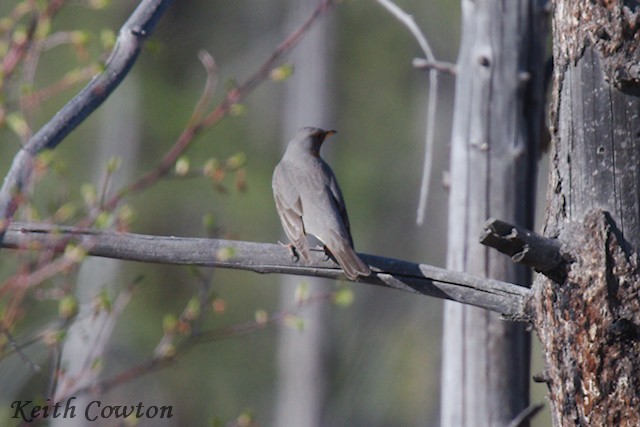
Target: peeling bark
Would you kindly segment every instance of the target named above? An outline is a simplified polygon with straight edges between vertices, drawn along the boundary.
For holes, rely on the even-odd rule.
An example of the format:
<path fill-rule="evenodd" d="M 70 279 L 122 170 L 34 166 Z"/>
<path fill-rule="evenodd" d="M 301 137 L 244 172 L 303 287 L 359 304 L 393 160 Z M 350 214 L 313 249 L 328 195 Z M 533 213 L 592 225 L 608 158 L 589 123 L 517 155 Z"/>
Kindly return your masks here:
<path fill-rule="evenodd" d="M 640 80 L 633 75 L 640 62 L 640 2 L 631 0 L 555 0 L 553 13 L 555 75 L 551 115 L 553 144 L 547 201 L 545 236 L 559 239 L 563 257 L 569 261 L 565 268 L 567 274 L 556 281 L 540 276 L 536 278 L 529 307 L 544 350 L 546 372 L 543 376 L 548 385 L 553 426 L 639 426 L 640 422 L 640 282 L 637 257 L 640 247 L 640 97 Z"/>
<path fill-rule="evenodd" d="M 569 268 L 566 282 L 560 285 L 551 282 L 551 286 L 536 286 L 531 308 L 535 314 L 535 324 L 546 358 L 546 378 L 552 403 L 552 417 L 556 426 L 636 426 L 640 425 L 640 316 L 640 281 L 636 256 L 627 256 L 623 249 L 626 243 L 620 240 L 620 233 L 610 216 L 603 211 L 595 210 L 586 215 L 584 224 L 567 227 L 567 233 L 574 259 Z"/>

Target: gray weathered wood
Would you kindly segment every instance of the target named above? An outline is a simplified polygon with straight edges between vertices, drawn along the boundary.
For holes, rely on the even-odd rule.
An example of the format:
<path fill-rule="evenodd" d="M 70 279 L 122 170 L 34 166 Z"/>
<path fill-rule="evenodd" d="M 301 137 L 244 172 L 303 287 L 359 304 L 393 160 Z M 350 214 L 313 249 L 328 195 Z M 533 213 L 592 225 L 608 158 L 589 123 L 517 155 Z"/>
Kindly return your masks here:
<path fill-rule="evenodd" d="M 44 224 L 16 223 L 10 226 L 2 246 L 9 248 L 20 249 L 64 251 L 68 243 L 74 242 L 83 246 L 89 255 L 134 261 L 237 269 L 262 273 L 274 273 L 302 275 L 346 280 L 339 266 L 329 259 L 320 247 L 311 251 L 312 261 L 308 266 L 293 257 L 289 248 L 284 245 L 216 239 L 155 236 L 68 227 L 55 227 Z M 359 277 L 359 282 L 456 301 L 489 309 L 515 320 L 529 320 L 523 317 L 525 303 L 530 294 L 530 289 L 518 285 L 447 270 L 423 264 L 371 255 L 359 254 L 375 273 L 368 277 Z"/>
<path fill-rule="evenodd" d="M 456 93 L 451 153 L 448 258 L 447 267 L 453 270 L 520 283 L 529 283 L 528 269 L 513 264 L 508 258 L 479 244 L 477 240 L 482 226 L 488 216 L 494 216 L 531 229 L 532 222 L 537 152 L 542 121 L 544 45 L 546 35 L 545 16 L 539 1 L 462 0 L 462 38 L 457 67 Z M 529 366 L 530 338 L 523 325 L 504 323 L 491 312 L 447 302 L 445 306 L 441 414 L 441 426 L 506 426 L 529 405 Z"/>
<path fill-rule="evenodd" d="M 553 426 L 640 426 L 640 384 L 638 380 L 640 344 L 640 279 L 638 275 L 637 253 L 640 248 L 640 81 L 630 78 L 628 64 L 638 64 L 640 57 L 638 38 L 638 2 L 599 2 L 558 0 L 553 19 L 555 77 L 552 110 L 554 143 L 550 171 L 545 235 L 560 239 L 574 261 L 567 269 L 567 279 L 558 283 L 540 276 L 534 286 L 535 300 L 532 308 L 536 329 L 542 343 Z"/>
<path fill-rule="evenodd" d="M 553 278 L 561 277 L 564 266 L 568 260 L 563 257 L 559 240 L 545 237 L 525 228 L 499 220 L 491 218 L 484 225 L 480 235 L 480 243 L 493 248 L 511 257 L 513 262 L 520 263 L 531 267 L 535 270 Z"/>

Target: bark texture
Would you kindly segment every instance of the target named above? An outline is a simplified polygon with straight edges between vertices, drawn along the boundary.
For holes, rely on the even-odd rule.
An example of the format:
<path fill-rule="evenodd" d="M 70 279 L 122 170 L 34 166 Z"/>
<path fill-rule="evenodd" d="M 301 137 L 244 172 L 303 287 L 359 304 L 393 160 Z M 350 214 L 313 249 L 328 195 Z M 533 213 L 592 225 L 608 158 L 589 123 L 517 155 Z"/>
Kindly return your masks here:
<path fill-rule="evenodd" d="M 571 260 L 564 281 L 555 282 L 543 277 L 537 278 L 531 306 L 536 328 L 543 346 L 552 417 L 555 426 L 640 426 L 640 370 L 639 353 L 640 324 L 639 279 L 637 268 L 637 253 L 640 246 L 640 116 L 639 80 L 633 74 L 640 61 L 640 4 L 636 1 L 593 1 L 557 0 L 554 6 L 554 51 L 555 73 L 552 109 L 552 135 L 554 140 L 549 181 L 545 235 L 559 239 L 566 258 Z"/>
<path fill-rule="evenodd" d="M 529 271 L 521 266 L 515 265 L 506 257 L 477 243 L 487 217 L 494 216 L 528 228 L 532 226 L 533 199 L 538 145 L 542 120 L 544 45 L 546 30 L 544 11 L 540 2 L 529 1 L 463 0 L 463 33 L 457 67 L 456 93 L 451 154 L 451 186 L 449 208 L 448 268 L 529 286 Z M 530 336 L 523 325 L 506 322 L 494 313 L 473 307 L 447 302 L 444 311 L 444 319 L 441 426 L 506 426 L 529 405 L 529 376 Z"/>
<path fill-rule="evenodd" d="M 547 374 L 554 426 L 640 426 L 640 325 L 640 283 L 636 256 L 628 257 L 623 248 L 625 244 L 618 229 L 609 215 L 599 209 L 586 214 L 583 222 L 568 224 L 564 233 L 574 259 L 569 268 L 566 283 L 558 284 L 549 281 L 536 289 L 536 305 L 538 333 L 543 346 L 547 367 Z"/>

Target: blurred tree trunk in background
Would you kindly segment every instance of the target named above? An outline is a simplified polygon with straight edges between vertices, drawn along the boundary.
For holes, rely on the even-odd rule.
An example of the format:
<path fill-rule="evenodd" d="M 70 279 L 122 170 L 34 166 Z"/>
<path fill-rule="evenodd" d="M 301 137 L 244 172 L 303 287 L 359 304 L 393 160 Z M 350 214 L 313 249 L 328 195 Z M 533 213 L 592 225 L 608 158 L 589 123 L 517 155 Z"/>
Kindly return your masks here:
<path fill-rule="evenodd" d="M 104 290 L 112 299 L 120 288 L 121 282 L 120 274 L 122 261 L 93 257 L 88 257 L 83 263 L 78 274 L 76 294 L 81 310 L 69 330 L 62 349 L 61 366 L 64 370 L 57 388 L 58 392 L 78 389 L 89 385 L 98 378 L 102 364 L 94 362 L 102 359 L 117 319 L 109 315 L 108 310 L 102 310 L 94 314 L 93 300 Z M 138 117 L 140 107 L 139 84 L 133 73 L 124 81 L 122 85 L 104 105 L 101 114 L 100 130 L 95 142 L 97 147 L 96 156 L 93 161 L 93 183 L 99 196 L 105 177 L 107 165 L 111 158 L 117 157 L 121 160 L 120 167 L 112 177 L 110 188 L 118 188 L 128 182 L 132 177 L 136 167 L 137 153 L 140 140 L 140 123 Z M 57 418 L 52 421 L 52 426 L 86 425 L 86 421 L 83 417 L 72 418 Z M 82 393 L 73 403 L 83 409 L 94 397 Z"/>
<path fill-rule="evenodd" d="M 553 20 L 555 77 L 552 104 L 552 147 L 545 231 L 547 236 L 559 239 L 572 262 L 567 269 L 567 277 L 557 282 L 541 276 L 536 280 L 534 309 L 536 329 L 543 346 L 546 370 L 544 378 L 548 385 L 554 426 L 640 426 L 640 281 L 637 255 L 640 248 L 640 109 L 640 1 L 615 1 L 605 2 L 556 0 Z"/>
<path fill-rule="evenodd" d="M 514 264 L 508 257 L 480 245 L 478 241 L 481 228 L 487 218 L 495 217 L 529 228 L 533 225 L 537 151 L 543 123 L 544 69 L 547 30 L 543 2 L 532 0 L 503 1 L 491 0 L 462 0 L 462 38 L 458 61 L 450 166 L 449 236 L 447 268 L 524 285 L 530 284 L 529 270 Z M 505 426 L 529 405 L 529 387 L 530 337 L 525 324 L 503 321 L 496 313 L 452 302 L 445 302 L 444 317 L 441 426 Z"/>
<path fill-rule="evenodd" d="M 292 327 L 284 325 L 279 328 L 278 375 L 278 394 L 274 426 L 318 427 L 322 425 L 322 412 L 325 402 L 326 374 L 325 357 L 327 340 L 325 336 L 331 307 L 324 304 L 315 304 L 304 310 L 304 332 L 299 331 Z M 333 60 L 331 42 L 335 37 L 330 36 L 330 17 L 319 21 L 294 51 L 291 57 L 295 72 L 286 85 L 283 113 L 282 140 L 284 148 L 297 129 L 304 126 L 331 127 L 331 109 L 332 101 L 328 95 L 333 91 L 329 86 L 331 64 Z M 322 284 L 323 279 L 307 277 L 282 276 L 281 305 L 284 310 L 291 307 L 294 302 L 296 288 L 301 284 L 306 285 L 310 293 L 326 291 L 326 284 Z M 286 29 L 288 33 L 305 19 L 317 5 L 316 0 L 304 0 L 291 3 Z M 289 242 L 283 233 L 283 242 Z"/>

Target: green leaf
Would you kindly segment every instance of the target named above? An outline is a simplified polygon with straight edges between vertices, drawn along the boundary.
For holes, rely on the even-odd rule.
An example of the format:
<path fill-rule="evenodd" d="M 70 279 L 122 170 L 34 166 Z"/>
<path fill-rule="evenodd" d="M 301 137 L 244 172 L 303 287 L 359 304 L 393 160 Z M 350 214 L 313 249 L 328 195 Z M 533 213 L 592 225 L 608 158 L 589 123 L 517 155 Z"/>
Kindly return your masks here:
<path fill-rule="evenodd" d="M 71 42 L 76 45 L 84 45 L 89 42 L 91 36 L 89 32 L 80 30 L 76 30 L 71 32 Z"/>
<path fill-rule="evenodd" d="M 219 161 L 215 158 L 211 158 L 206 161 L 204 165 L 203 170 L 204 175 L 210 178 L 213 178 L 215 174 L 217 169 L 219 169 Z"/>
<path fill-rule="evenodd" d="M 178 327 L 178 319 L 174 314 L 168 313 L 164 315 L 163 320 L 163 329 L 164 333 L 169 335 L 173 334 L 177 331 Z"/>
<path fill-rule="evenodd" d="M 214 230 L 216 226 L 216 218 L 214 214 L 210 212 L 204 214 L 202 220 L 202 224 L 206 231 L 210 232 Z"/>
<path fill-rule="evenodd" d="M 236 252 L 235 248 L 231 247 L 225 247 L 227 248 L 222 248 L 217 250 L 215 255 L 217 260 L 223 262 L 230 260 L 235 254 Z"/>
<path fill-rule="evenodd" d="M 102 45 L 106 50 L 110 50 L 114 47 L 116 40 L 116 36 L 112 29 L 103 29 L 100 34 L 100 40 Z"/>
<path fill-rule="evenodd" d="M 90 183 L 85 183 L 81 185 L 80 191 L 85 204 L 90 207 L 96 206 L 97 198 L 97 192 L 94 186 Z"/>
<path fill-rule="evenodd" d="M 246 160 L 246 156 L 244 152 L 240 152 L 230 157 L 226 160 L 226 165 L 228 169 L 235 170 L 240 168 L 245 165 Z"/>
<path fill-rule="evenodd" d="M 57 210 L 54 214 L 54 220 L 57 222 L 64 222 L 69 220 L 75 215 L 77 211 L 77 207 L 74 202 L 68 202 L 61 206 Z"/>
<path fill-rule="evenodd" d="M 190 169 L 190 163 L 189 159 L 185 156 L 181 156 L 176 162 L 175 167 L 175 171 L 176 175 L 180 176 L 184 176 L 187 175 Z"/>
<path fill-rule="evenodd" d="M 73 244 L 68 244 L 65 249 L 64 256 L 71 261 L 77 263 L 82 261 L 86 257 L 87 253 L 85 249 L 77 245 Z"/>
<path fill-rule="evenodd" d="M 277 82 L 281 82 L 288 79 L 294 72 L 294 65 L 290 63 L 286 63 L 282 65 L 271 70 L 270 77 L 273 81 Z"/>
<path fill-rule="evenodd" d="M 121 158 L 116 156 L 112 156 L 108 161 L 107 164 L 107 173 L 110 175 L 114 174 L 120 167 L 121 165 Z"/>
<path fill-rule="evenodd" d="M 308 283 L 303 281 L 296 287 L 295 292 L 295 299 L 296 303 L 300 303 L 305 301 L 309 296 L 310 292 L 309 285 Z"/>
<path fill-rule="evenodd" d="M 98 372 L 101 371 L 104 365 L 104 362 L 102 357 L 98 357 L 94 359 L 91 364 L 91 369 Z"/>
<path fill-rule="evenodd" d="M 120 207 L 117 213 L 117 218 L 120 224 L 127 227 L 132 223 L 135 217 L 135 213 L 133 209 L 130 205 L 125 204 Z"/>
<path fill-rule="evenodd" d="M 264 325 L 268 322 L 269 318 L 268 314 L 265 310 L 261 309 L 260 309 L 255 312 L 255 320 L 258 324 L 263 325 Z"/>
<path fill-rule="evenodd" d="M 237 103 L 233 103 L 230 107 L 229 111 L 232 116 L 240 116 L 245 114 L 246 110 L 246 106 L 243 104 Z"/>
<path fill-rule="evenodd" d="M 236 425 L 239 427 L 249 427 L 254 424 L 253 423 L 255 418 L 255 416 L 252 409 L 246 409 L 236 420 Z"/>
<path fill-rule="evenodd" d="M 297 330 L 297 331 L 302 332 L 304 329 L 305 323 L 303 318 L 299 316 L 291 315 L 289 315 L 285 317 L 284 324 L 287 326 Z"/>
<path fill-rule="evenodd" d="M 60 317 L 66 320 L 76 316 L 79 310 L 79 306 L 78 301 L 74 295 L 67 295 L 60 299 L 58 307 L 58 312 Z"/>
<path fill-rule="evenodd" d="M 339 306 L 345 308 L 351 305 L 355 299 L 355 295 L 351 288 L 345 286 L 336 291 L 333 297 L 334 303 Z"/>
<path fill-rule="evenodd" d="M 29 128 L 26 121 L 24 117 L 21 113 L 14 112 L 7 115 L 5 120 L 9 129 L 13 131 L 17 135 L 23 139 L 28 137 L 29 133 Z"/>
<path fill-rule="evenodd" d="M 188 321 L 192 321 L 196 319 L 200 316 L 200 302 L 198 298 L 192 297 L 189 301 L 184 311 L 184 319 Z"/>
<path fill-rule="evenodd" d="M 107 290 L 103 288 L 98 296 L 98 306 L 100 310 L 104 310 L 108 313 L 110 313 L 112 309 L 112 300 Z"/>
<path fill-rule="evenodd" d="M 101 211 L 98 215 L 95 221 L 95 227 L 101 229 L 107 229 L 112 223 L 113 218 L 113 214 L 109 212 L 105 211 Z"/>
<path fill-rule="evenodd" d="M 103 9 L 109 6 L 110 6 L 111 2 L 110 0 L 89 0 L 87 4 L 92 8 L 96 10 Z"/>

